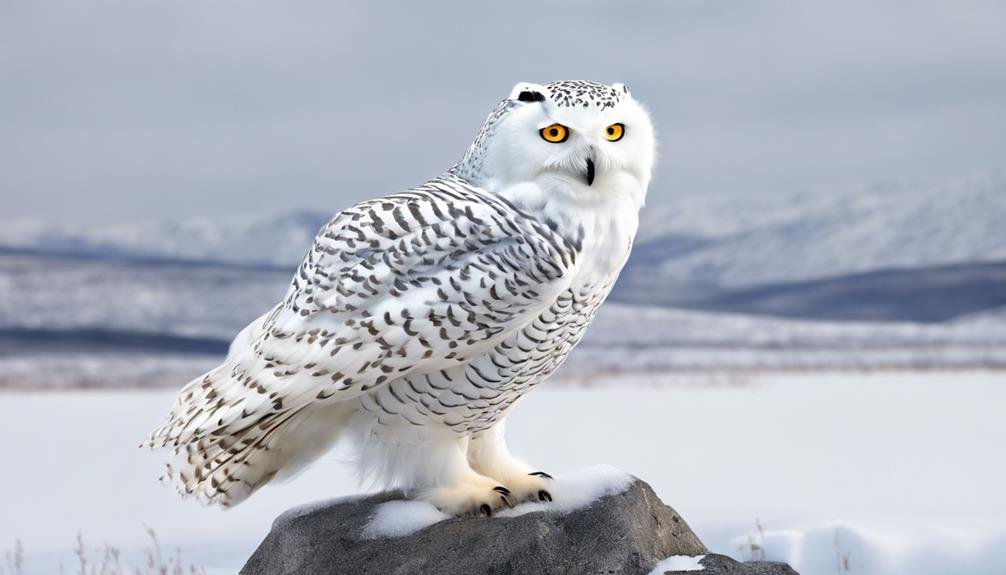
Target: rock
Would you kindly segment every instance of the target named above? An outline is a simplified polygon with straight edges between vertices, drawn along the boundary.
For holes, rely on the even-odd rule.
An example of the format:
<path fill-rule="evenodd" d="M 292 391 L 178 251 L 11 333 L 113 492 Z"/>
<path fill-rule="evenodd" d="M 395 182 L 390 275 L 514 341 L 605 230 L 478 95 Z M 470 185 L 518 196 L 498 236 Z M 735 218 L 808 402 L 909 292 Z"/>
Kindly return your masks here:
<path fill-rule="evenodd" d="M 741 563 L 727 556 L 716 554 L 708 554 L 698 562 L 703 566 L 702 575 L 799 575 L 790 566 L 784 563 L 763 561 Z M 687 572 L 681 571 L 665 571 L 663 575 L 683 573 L 694 574 L 694 571 Z"/>
<path fill-rule="evenodd" d="M 498 575 L 541 573 L 647 575 L 660 560 L 673 555 L 704 555 L 707 549 L 676 511 L 662 503 L 647 483 L 630 477 L 625 487 L 577 509 L 557 511 L 544 504 L 527 504 L 510 511 L 530 511 L 514 516 L 449 518 L 399 537 L 374 537 L 368 526 L 380 505 L 403 498 L 400 492 L 390 492 L 349 500 L 340 500 L 286 512 L 275 521 L 271 531 L 241 570 L 241 575 L 319 574 L 436 574 L 441 575 L 490 573 Z M 708 573 L 778 575 L 794 573 L 786 567 L 774 570 L 750 571 L 728 570 L 743 565 L 723 556 L 707 555 Z"/>

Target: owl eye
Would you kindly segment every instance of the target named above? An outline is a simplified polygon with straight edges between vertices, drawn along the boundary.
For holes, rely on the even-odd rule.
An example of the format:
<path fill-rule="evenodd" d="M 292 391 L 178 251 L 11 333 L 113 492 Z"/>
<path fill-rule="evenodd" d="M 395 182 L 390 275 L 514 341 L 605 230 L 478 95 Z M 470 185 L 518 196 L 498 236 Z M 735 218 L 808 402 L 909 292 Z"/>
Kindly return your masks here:
<path fill-rule="evenodd" d="M 566 141 L 569 135 L 569 129 L 560 124 L 556 123 L 542 128 L 539 132 L 542 138 L 551 143 L 560 143 Z"/>
<path fill-rule="evenodd" d="M 624 125 L 620 123 L 616 123 L 611 125 L 606 128 L 605 135 L 608 140 L 614 142 L 620 140 L 624 135 L 625 129 Z"/>

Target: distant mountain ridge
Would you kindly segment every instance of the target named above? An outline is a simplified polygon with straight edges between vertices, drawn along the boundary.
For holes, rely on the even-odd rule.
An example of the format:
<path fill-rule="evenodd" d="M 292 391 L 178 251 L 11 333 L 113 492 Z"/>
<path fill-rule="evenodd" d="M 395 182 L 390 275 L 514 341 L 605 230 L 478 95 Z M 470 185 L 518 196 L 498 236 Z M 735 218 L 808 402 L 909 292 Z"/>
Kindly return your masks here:
<path fill-rule="evenodd" d="M 834 319 L 897 319 L 934 322 L 1006 303 L 1006 288 L 999 290 L 1006 253 L 1006 178 L 988 177 L 941 185 L 884 184 L 757 197 L 725 196 L 662 198 L 657 207 L 644 209 L 636 246 L 612 298 L 637 303 Z M 96 228 L 73 228 L 24 223 L 0 223 L 0 253 L 86 258 L 141 263 L 188 263 L 285 270 L 294 268 L 332 214 L 308 210 L 295 210 L 274 214 L 238 214 L 215 218 L 203 217 L 180 221 L 134 223 Z M 968 294 L 969 306 L 950 301 L 956 289 Z M 900 294 L 910 294 L 917 299 L 899 303 Z M 990 265 L 964 268 L 958 266 L 980 262 Z"/>
<path fill-rule="evenodd" d="M 651 207 L 645 208 L 634 252 L 612 295 L 564 371 L 565 377 L 588 380 L 596 374 L 634 370 L 897 369 L 964 368 L 1003 369 L 1006 357 L 1006 180 L 990 178 L 940 186 L 883 185 L 762 197 L 657 197 L 665 190 L 651 189 Z M 141 222 L 90 229 L 0 221 L 0 388 L 45 386 L 176 385 L 212 368 L 238 330 L 283 298 L 295 266 L 332 213 L 296 210 L 271 214 L 244 214 L 170 222 Z"/>
<path fill-rule="evenodd" d="M 648 305 L 666 305 L 698 310 L 742 313 L 825 320 L 896 320 L 928 323 L 945 321 L 1006 306 L 1006 261 L 948 264 L 902 269 L 884 269 L 810 280 L 786 282 L 734 289 L 707 290 L 703 293 L 660 292 L 649 287 L 634 288 L 630 282 L 619 282 L 611 298 L 618 301 Z"/>
<path fill-rule="evenodd" d="M 858 187 L 758 197 L 687 197 L 658 208 L 644 210 L 631 272 L 641 273 L 646 280 L 686 289 L 709 286 L 718 289 L 732 289 L 787 282 L 814 280 L 877 270 L 919 268 L 948 264 L 1006 260 L 1006 179 L 989 177 L 942 185 L 878 184 Z"/>
<path fill-rule="evenodd" d="M 294 268 L 307 251 L 319 229 L 328 221 L 332 214 L 308 210 L 293 210 L 275 214 L 256 213 L 238 214 L 215 218 L 201 217 L 178 221 L 159 221 L 113 225 L 101 228 L 76 228 L 55 226 L 34 222 L 18 222 L 0 223 L 0 250 L 37 255 L 53 255 L 127 261 L 200 262 L 241 266 Z"/>

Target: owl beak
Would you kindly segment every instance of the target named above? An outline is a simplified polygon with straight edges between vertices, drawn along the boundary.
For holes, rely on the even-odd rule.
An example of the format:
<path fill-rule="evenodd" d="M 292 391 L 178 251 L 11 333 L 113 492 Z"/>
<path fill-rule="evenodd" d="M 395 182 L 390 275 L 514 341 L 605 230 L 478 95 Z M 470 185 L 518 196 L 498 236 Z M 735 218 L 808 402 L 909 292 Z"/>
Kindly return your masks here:
<path fill-rule="evenodd" d="M 588 186 L 592 185 L 595 178 L 595 166 L 593 161 L 590 157 L 586 161 L 586 171 L 585 176 Z"/>

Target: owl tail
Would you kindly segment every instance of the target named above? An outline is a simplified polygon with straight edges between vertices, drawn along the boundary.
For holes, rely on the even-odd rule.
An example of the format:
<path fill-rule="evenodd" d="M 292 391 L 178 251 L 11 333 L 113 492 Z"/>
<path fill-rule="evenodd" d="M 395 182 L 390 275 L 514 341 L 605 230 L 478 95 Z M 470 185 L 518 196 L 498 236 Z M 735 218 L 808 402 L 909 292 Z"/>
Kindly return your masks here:
<path fill-rule="evenodd" d="M 174 452 L 160 480 L 167 485 L 174 485 L 183 498 L 193 497 L 205 504 L 215 504 L 225 508 L 238 504 L 271 480 L 291 477 L 330 448 L 347 422 L 350 414 L 348 407 L 339 403 L 321 405 L 308 404 L 293 408 L 284 408 L 281 402 L 264 402 L 254 406 L 230 397 L 244 396 L 232 365 L 226 363 L 192 382 L 183 389 L 165 425 L 151 433 L 144 445 L 153 449 L 166 448 Z"/>

